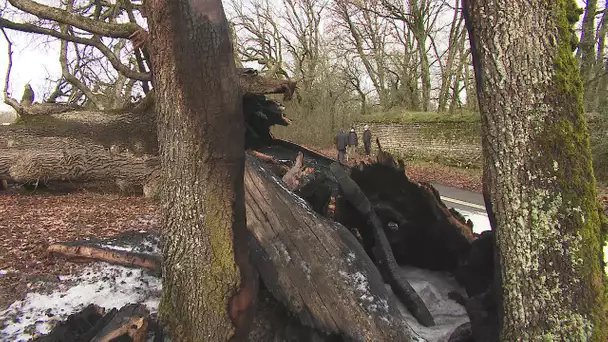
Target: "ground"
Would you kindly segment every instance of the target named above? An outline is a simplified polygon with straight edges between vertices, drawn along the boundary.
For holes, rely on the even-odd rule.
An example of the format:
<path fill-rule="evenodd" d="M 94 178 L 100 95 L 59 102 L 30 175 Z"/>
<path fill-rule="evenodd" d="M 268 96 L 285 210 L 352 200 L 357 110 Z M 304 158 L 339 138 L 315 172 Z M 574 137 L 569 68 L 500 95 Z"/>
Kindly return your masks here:
<path fill-rule="evenodd" d="M 158 208 L 152 201 L 141 197 L 128 197 L 94 192 L 80 191 L 66 195 L 48 195 L 39 190 L 33 193 L 0 192 L 0 233 L 3 237 L 0 241 L 0 313 L 13 302 L 24 298 L 27 292 L 44 292 L 54 287 L 53 283 L 59 283 L 59 276 L 75 274 L 90 265 L 70 262 L 46 254 L 46 247 L 55 242 L 70 241 L 93 237 L 108 237 L 127 231 L 157 231 L 159 227 Z M 428 181 L 479 192 L 481 188 L 481 170 L 466 170 L 430 163 L 410 162 L 406 164 L 408 176 L 417 181 Z M 604 204 L 608 209 L 608 192 L 606 188 L 599 188 Z M 333 150 L 321 151 L 327 155 L 333 155 Z"/>
<path fill-rule="evenodd" d="M 158 229 L 157 208 L 150 200 L 139 197 L 125 197 L 83 192 L 68 195 L 22 194 L 0 194 L 0 233 L 3 237 L 0 241 L 0 312 L 14 301 L 23 298 L 25 293 L 37 290 L 42 280 L 46 284 L 61 275 L 72 274 L 86 266 L 46 255 L 46 249 L 51 243 L 83 239 L 90 237 L 105 237 L 132 230 L 154 230 Z"/>

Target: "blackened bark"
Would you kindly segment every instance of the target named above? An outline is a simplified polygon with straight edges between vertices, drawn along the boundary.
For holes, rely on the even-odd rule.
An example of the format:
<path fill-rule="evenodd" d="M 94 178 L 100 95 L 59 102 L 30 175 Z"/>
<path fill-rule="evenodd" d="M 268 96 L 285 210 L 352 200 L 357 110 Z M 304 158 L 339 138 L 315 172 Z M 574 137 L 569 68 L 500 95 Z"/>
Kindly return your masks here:
<path fill-rule="evenodd" d="M 176 1 L 160 0 L 146 3 L 150 32 L 151 56 L 154 75 L 162 179 L 166 182 L 161 197 L 163 213 L 163 295 L 160 307 L 160 317 L 174 341 L 208 341 L 241 340 L 247 336 L 253 312 L 252 303 L 257 291 L 253 271 L 249 263 L 246 234 L 243 178 L 244 174 L 244 136 L 245 132 L 241 101 L 228 24 L 220 0 Z"/>

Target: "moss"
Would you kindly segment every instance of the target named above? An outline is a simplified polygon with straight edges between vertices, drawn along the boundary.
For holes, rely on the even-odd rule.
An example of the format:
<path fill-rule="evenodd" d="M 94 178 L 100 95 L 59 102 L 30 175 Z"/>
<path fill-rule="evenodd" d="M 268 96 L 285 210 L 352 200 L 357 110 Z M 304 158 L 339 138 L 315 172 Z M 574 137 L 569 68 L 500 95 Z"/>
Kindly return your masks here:
<path fill-rule="evenodd" d="M 575 226 L 579 231 L 570 232 L 570 236 L 579 235 L 582 239 L 581 243 L 570 246 L 572 273 L 581 274 L 588 283 L 587 292 L 582 296 L 592 296 L 583 301 L 593 306 L 584 309 L 592 315 L 594 341 L 604 341 L 608 339 L 605 310 L 606 310 L 604 276 L 601 253 L 605 236 L 600 229 L 601 223 L 598 213 L 597 192 L 590 151 L 589 135 L 586 126 L 582 99 L 583 89 L 581 77 L 571 48 L 579 42 L 573 32 L 573 25 L 579 18 L 581 11 L 574 0 L 558 0 L 556 8 L 558 21 L 558 44 L 557 53 L 554 58 L 554 83 L 557 88 L 553 97 L 558 112 L 553 120 L 548 120 L 544 137 L 539 143 L 552 150 L 553 160 L 546 160 L 547 163 L 558 164 L 556 178 L 563 197 L 562 216 L 565 230 Z M 582 222 L 578 221 L 576 211 L 579 211 Z M 582 329 L 579 334 L 585 334 Z"/>
<path fill-rule="evenodd" d="M 222 316 L 226 310 L 226 294 L 221 292 L 229 288 L 236 289 L 240 283 L 240 278 L 239 271 L 235 263 L 235 259 L 232 236 L 232 227 L 228 224 L 233 220 L 227 220 L 225 215 L 231 215 L 231 203 L 225 203 L 218 197 L 211 195 L 205 200 L 205 221 L 204 226 L 199 229 L 206 229 L 209 237 L 209 246 L 211 250 L 211 261 L 206 280 L 209 283 L 201 285 L 208 288 L 211 295 L 207 298 L 206 308 L 210 310 L 217 316 Z"/>

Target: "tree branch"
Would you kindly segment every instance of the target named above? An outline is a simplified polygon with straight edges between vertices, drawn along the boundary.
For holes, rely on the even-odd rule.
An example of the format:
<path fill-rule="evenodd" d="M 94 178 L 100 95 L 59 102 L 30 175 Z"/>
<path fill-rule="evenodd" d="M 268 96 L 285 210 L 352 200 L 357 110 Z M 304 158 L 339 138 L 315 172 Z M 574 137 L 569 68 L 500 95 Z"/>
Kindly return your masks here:
<path fill-rule="evenodd" d="M 151 80 L 151 74 L 147 72 L 140 72 L 133 70 L 121 63 L 118 57 L 98 38 L 91 38 L 93 39 L 78 37 L 76 36 L 31 24 L 25 23 L 16 23 L 0 17 L 0 27 L 5 27 L 14 30 L 31 33 L 46 35 L 71 42 L 94 47 L 98 49 L 108 60 L 117 71 L 127 77 L 130 78 L 143 81 L 147 81 Z"/>
<path fill-rule="evenodd" d="M 64 79 L 78 89 L 83 92 L 87 99 L 91 101 L 95 106 L 97 108 L 102 110 L 104 109 L 90 89 L 69 71 L 67 55 L 68 51 L 68 40 L 61 40 L 60 57 L 60 62 L 62 71 L 62 75 Z M 61 25 L 61 33 L 67 35 L 68 29 L 68 25 Z"/>
<path fill-rule="evenodd" d="M 8 58 L 8 65 L 5 80 L 4 91 L 3 89 L 4 95 L 4 102 L 14 108 L 17 113 L 18 118 L 22 112 L 23 114 L 23 107 L 20 103 L 10 96 L 8 89 L 9 89 L 10 79 L 10 75 L 12 67 L 12 43 L 5 31 L 4 28 L 0 28 L 3 34 L 8 46 L 7 52 Z"/>
<path fill-rule="evenodd" d="M 8 0 L 14 7 L 43 19 L 47 19 L 55 21 L 59 23 L 70 25 L 89 32 L 93 34 L 98 35 L 115 38 L 127 38 L 142 27 L 134 23 L 110 23 L 97 21 L 89 18 L 74 14 L 68 11 L 49 6 L 44 5 L 31 0 Z"/>

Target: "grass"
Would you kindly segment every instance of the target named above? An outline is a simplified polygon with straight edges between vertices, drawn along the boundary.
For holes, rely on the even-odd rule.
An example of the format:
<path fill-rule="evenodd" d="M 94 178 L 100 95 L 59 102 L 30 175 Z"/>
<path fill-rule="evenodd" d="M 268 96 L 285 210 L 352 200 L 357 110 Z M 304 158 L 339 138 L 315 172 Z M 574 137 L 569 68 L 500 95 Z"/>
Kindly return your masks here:
<path fill-rule="evenodd" d="M 480 122 L 480 114 L 477 112 L 462 110 L 451 112 L 415 112 L 403 110 L 402 108 L 394 108 L 387 111 L 379 112 L 373 112 L 369 114 L 355 116 L 355 121 L 360 122 L 387 123 L 400 123 L 423 122 Z"/>

